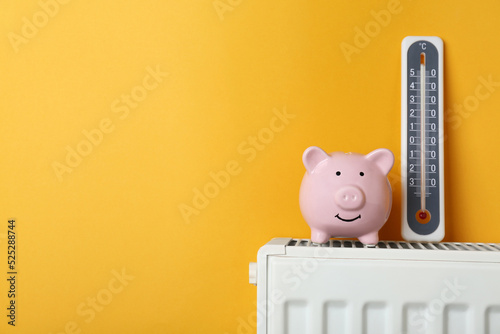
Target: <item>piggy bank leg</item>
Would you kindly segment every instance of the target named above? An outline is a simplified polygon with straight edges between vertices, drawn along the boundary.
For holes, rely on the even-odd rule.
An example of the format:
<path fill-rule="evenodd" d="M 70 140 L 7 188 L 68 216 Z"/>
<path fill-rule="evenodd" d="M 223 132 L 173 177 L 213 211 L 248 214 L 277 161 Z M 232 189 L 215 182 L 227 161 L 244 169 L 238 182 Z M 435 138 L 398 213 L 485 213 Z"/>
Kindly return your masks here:
<path fill-rule="evenodd" d="M 314 229 L 312 229 L 311 232 L 311 241 L 314 243 L 318 243 L 320 244 L 328 242 L 330 238 L 330 236 L 326 233 L 322 231 Z"/>
<path fill-rule="evenodd" d="M 376 232 L 372 232 L 359 237 L 359 241 L 366 245 L 374 245 L 378 243 L 379 239 L 378 235 L 378 231 Z"/>

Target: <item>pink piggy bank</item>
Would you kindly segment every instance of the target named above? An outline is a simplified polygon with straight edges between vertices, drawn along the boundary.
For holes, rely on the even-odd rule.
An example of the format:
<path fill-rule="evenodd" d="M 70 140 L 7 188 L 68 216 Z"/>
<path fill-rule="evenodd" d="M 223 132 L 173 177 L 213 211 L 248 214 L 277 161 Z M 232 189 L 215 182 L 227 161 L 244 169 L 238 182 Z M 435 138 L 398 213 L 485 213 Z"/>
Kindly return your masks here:
<path fill-rule="evenodd" d="M 303 162 L 307 171 L 303 178 L 300 190 L 300 208 L 303 216 L 311 229 L 311 241 L 317 243 L 325 243 L 332 237 L 356 237 L 364 244 L 375 244 L 379 241 L 378 232 L 387 220 L 390 213 L 392 202 L 392 192 L 387 176 L 394 163 L 394 154 L 388 149 L 378 149 L 366 155 L 354 153 L 335 152 L 328 154 L 317 146 L 307 148 L 303 155 Z"/>

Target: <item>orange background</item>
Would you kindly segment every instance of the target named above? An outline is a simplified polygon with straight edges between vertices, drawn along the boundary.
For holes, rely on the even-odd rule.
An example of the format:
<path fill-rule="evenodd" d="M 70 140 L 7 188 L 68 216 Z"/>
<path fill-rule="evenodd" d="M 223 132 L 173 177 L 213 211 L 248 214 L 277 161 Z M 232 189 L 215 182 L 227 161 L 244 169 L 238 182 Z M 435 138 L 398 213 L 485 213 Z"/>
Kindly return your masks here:
<path fill-rule="evenodd" d="M 409 35 L 435 35 L 444 39 L 446 135 L 446 241 L 500 242 L 498 127 L 500 123 L 499 2 L 431 1 L 241 1 L 237 0 L 93 2 L 43 0 L 2 3 L 0 13 L 0 52 L 1 202 L 0 232 L 2 273 L 6 273 L 7 218 L 16 218 L 18 238 L 18 315 L 16 328 L 6 325 L 6 279 L 0 280 L 1 333 L 254 333 L 256 288 L 248 284 L 248 261 L 255 261 L 258 248 L 275 236 L 309 238 L 309 230 L 298 209 L 298 192 L 303 173 L 302 152 L 313 144 L 326 150 L 366 153 L 381 147 L 393 150 L 397 161 L 389 176 L 394 190 L 393 212 L 381 232 L 381 239 L 400 239 L 400 50 L 402 38 Z M 229 178 L 221 176 L 216 187 L 211 174 L 227 169 Z M 276 117 L 285 113 L 293 115 L 281 123 Z M 200 199 L 196 192 L 207 192 L 212 198 Z M 79 152 L 80 158 L 68 158 L 69 151 Z M 125 271 L 125 283 L 115 278 Z M 488 91 L 484 80 L 493 82 Z"/>

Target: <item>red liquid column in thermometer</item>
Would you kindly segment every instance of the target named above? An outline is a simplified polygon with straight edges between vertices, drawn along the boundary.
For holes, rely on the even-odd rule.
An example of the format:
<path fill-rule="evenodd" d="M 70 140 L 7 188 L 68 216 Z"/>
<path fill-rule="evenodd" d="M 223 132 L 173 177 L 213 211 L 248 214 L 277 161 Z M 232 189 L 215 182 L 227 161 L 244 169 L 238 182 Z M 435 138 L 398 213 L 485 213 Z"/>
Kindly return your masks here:
<path fill-rule="evenodd" d="M 422 224 L 425 224 L 429 222 L 431 217 L 430 212 L 426 208 L 426 142 L 425 144 L 426 134 L 425 132 L 426 126 L 426 66 L 425 61 L 426 59 L 424 51 L 420 55 L 420 126 L 420 209 L 415 216 L 417 221 Z"/>

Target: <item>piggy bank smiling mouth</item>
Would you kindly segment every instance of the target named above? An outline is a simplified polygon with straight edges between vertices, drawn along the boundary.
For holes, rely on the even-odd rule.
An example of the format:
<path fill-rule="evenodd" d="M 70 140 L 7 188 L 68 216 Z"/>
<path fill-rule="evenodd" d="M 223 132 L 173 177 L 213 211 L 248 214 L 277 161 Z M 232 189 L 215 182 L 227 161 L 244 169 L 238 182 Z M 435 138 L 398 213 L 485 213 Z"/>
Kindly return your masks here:
<path fill-rule="evenodd" d="M 357 217 L 350 219 L 346 219 L 339 216 L 339 215 L 338 213 L 335 217 L 342 221 L 347 222 L 352 222 L 356 220 L 361 218 L 361 217 L 360 213 Z"/>

